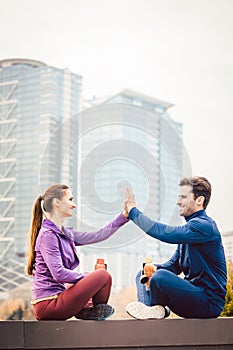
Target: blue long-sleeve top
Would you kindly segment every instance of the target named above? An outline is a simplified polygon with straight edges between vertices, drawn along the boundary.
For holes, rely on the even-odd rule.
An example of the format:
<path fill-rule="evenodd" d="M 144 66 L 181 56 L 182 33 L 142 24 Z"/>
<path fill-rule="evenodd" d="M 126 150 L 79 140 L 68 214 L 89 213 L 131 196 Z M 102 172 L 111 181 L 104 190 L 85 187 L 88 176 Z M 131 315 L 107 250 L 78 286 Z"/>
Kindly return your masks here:
<path fill-rule="evenodd" d="M 195 285 L 203 287 L 210 301 L 222 308 L 225 303 L 227 276 L 225 256 L 220 233 L 214 220 L 208 216 L 204 210 L 198 211 L 187 217 L 185 217 L 186 221 L 185 225 L 173 227 L 152 220 L 146 216 L 136 208 L 132 208 L 129 214 L 129 218 L 138 226 L 149 235 L 161 241 L 173 244 L 178 244 L 175 252 L 169 261 L 159 265 L 155 265 L 159 268 L 164 268 L 178 275 L 183 272 L 184 278 Z"/>

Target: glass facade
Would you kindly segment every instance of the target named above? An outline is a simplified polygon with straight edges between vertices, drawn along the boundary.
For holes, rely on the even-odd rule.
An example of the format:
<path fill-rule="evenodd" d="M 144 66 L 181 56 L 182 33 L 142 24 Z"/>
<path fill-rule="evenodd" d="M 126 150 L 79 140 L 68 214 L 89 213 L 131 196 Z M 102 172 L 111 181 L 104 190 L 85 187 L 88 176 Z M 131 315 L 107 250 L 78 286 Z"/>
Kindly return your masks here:
<path fill-rule="evenodd" d="M 182 130 L 181 124 L 171 119 L 167 111 L 171 104 L 128 90 L 126 90 L 98 104 L 96 100 L 90 104 L 90 108 L 84 111 L 82 115 L 82 136 L 80 143 L 81 155 L 79 161 L 82 166 L 79 170 L 79 182 L 80 186 L 78 207 L 79 211 L 79 219 L 84 228 L 89 229 L 97 228 L 105 224 L 120 212 L 122 208 L 125 187 L 129 186 L 133 188 L 140 209 L 152 218 L 157 219 L 164 223 L 177 224 L 178 218 L 175 204 L 178 196 L 178 186 L 179 180 L 182 175 L 182 142 L 181 138 Z M 140 268 L 145 257 L 152 256 L 154 262 L 160 262 L 170 257 L 174 249 L 169 245 L 160 243 L 146 235 L 132 223 L 128 223 L 109 239 L 93 246 L 81 247 L 81 260 L 82 270 L 92 270 L 97 257 L 105 258 L 113 277 L 113 287 L 116 291 L 133 284 L 136 271 Z"/>

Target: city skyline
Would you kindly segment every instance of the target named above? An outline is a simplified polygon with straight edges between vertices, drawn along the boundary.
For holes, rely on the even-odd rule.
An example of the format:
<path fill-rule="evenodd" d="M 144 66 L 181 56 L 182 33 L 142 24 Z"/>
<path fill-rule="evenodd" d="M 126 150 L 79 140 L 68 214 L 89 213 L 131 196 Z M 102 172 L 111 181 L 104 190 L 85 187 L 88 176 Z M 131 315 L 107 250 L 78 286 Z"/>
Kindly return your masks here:
<path fill-rule="evenodd" d="M 11 0 L 2 6 L 0 17 L 1 59 L 14 58 L 26 58 L 40 60 L 48 64 L 62 68 L 68 67 L 72 72 L 82 75 L 84 79 L 83 95 L 87 98 L 112 95 L 123 89 L 128 88 L 172 102 L 175 106 L 170 109 L 170 116 L 183 124 L 183 140 L 192 164 L 193 174 L 207 176 L 213 185 L 213 193 L 208 212 L 217 222 L 222 231 L 232 231 L 233 221 L 231 213 L 231 203 L 233 168 L 231 160 L 233 121 L 231 117 L 233 106 L 232 94 L 233 76 L 232 64 L 233 48 L 232 38 L 233 26 L 231 19 L 233 11 L 233 3 L 229 0 L 183 1 L 185 0 L 125 1 L 96 1 L 69 1 L 69 5 L 63 0 L 56 3 L 52 0 L 38 3 L 25 0 L 19 2 Z"/>
<path fill-rule="evenodd" d="M 1 169 L 0 190 L 1 194 L 0 231 L 2 280 L 7 269 L 16 260 L 23 265 L 25 258 L 25 242 L 31 219 L 31 210 L 33 202 L 44 189 L 52 183 L 59 182 L 69 184 L 75 198 L 77 197 L 77 211 L 69 222 L 74 227 L 78 227 L 80 231 L 92 231 L 99 228 L 109 221 L 122 210 L 124 193 L 127 185 L 136 189 L 141 206 L 146 214 L 156 219 L 161 218 L 171 224 L 178 224 L 179 220 L 175 206 L 177 195 L 177 183 L 182 173 L 183 154 L 182 125 L 171 119 L 167 110 L 171 107 L 170 103 L 129 90 L 125 90 L 99 103 L 94 99 L 88 108 L 82 110 L 82 77 L 74 74 L 66 69 L 62 70 L 39 61 L 22 59 L 0 60 L 0 81 Z M 134 281 L 135 268 L 132 262 L 139 259 L 137 263 L 141 264 L 145 255 L 155 256 L 157 262 L 166 260 L 172 253 L 172 247 L 160 242 L 152 242 L 148 236 L 144 237 L 141 230 L 129 224 L 117 234 L 105 241 L 90 247 L 79 247 L 79 254 L 83 254 L 82 271 L 91 271 L 98 254 L 104 255 L 107 261 L 111 260 L 111 270 L 117 281 L 113 288 L 121 289 Z M 127 265 L 131 266 L 130 273 L 126 274 L 123 267 Z M 5 288 L 11 281 L 6 280 L 1 288 Z M 5 267 L 6 258 L 12 261 Z M 141 244 L 142 237 L 144 241 L 143 248 Z M 122 265 L 119 269 L 119 259 Z"/>

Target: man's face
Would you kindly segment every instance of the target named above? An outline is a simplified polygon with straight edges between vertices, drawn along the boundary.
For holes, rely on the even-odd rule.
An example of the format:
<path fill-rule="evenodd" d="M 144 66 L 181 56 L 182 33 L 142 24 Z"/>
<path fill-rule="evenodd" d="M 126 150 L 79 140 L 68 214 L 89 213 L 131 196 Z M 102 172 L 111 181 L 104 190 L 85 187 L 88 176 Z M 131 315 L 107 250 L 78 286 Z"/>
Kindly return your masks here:
<path fill-rule="evenodd" d="M 203 209 L 203 207 L 200 207 L 200 204 L 198 200 L 199 197 L 195 199 L 194 200 L 194 195 L 192 191 L 192 186 L 188 185 L 183 185 L 185 186 L 180 186 L 180 190 L 178 199 L 177 204 L 179 207 L 179 215 L 182 216 L 186 217 L 201 209 Z"/>

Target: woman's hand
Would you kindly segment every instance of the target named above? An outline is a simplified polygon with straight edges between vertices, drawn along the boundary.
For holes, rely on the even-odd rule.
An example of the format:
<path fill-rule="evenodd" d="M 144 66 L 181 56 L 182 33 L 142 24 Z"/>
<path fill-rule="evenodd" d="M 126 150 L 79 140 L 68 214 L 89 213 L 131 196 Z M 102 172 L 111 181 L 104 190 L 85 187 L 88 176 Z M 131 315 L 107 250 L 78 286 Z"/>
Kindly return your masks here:
<path fill-rule="evenodd" d="M 127 200 L 124 200 L 123 206 L 123 210 L 122 213 L 125 218 L 128 218 L 128 213 L 129 215 L 127 207 Z"/>

